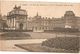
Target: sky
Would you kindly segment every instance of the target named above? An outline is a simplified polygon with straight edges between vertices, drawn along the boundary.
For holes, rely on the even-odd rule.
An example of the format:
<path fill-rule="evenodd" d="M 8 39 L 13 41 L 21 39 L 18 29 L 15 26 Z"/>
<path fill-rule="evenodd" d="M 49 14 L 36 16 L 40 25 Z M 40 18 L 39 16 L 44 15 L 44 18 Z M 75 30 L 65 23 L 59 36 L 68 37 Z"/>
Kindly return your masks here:
<path fill-rule="evenodd" d="M 64 16 L 65 12 L 68 11 L 73 11 L 74 12 L 76 16 L 80 16 L 80 12 L 79 14 L 80 10 L 80 4 L 78 3 L 56 3 L 50 2 L 52 3 L 48 2 L 35 2 L 21 1 L 1 1 L 1 6 L 0 7 L 2 16 L 3 15 L 7 15 L 7 13 L 11 11 L 11 9 L 12 11 L 15 5 L 20 6 L 22 7 L 20 8 L 26 10 L 29 17 L 31 16 L 32 17 L 36 15 L 38 11 L 38 14 L 43 17 L 52 17 L 59 18 L 63 16 Z"/>

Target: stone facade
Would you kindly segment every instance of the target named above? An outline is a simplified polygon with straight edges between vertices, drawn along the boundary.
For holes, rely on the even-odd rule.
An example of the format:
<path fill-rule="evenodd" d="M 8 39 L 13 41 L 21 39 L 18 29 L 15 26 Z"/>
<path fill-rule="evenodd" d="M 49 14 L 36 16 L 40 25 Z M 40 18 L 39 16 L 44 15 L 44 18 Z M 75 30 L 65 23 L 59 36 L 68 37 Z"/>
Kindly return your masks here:
<path fill-rule="evenodd" d="M 35 32 L 44 32 L 44 30 L 54 30 L 56 28 L 67 28 L 80 29 L 80 21 L 79 23 L 80 17 L 76 16 L 75 15 L 73 11 L 66 11 L 64 15 L 65 16 L 60 17 L 62 18 L 57 18 L 51 17 L 53 18 L 43 17 L 39 16 L 38 12 L 36 15 L 37 16 L 31 17 L 26 17 L 28 16 L 26 10 L 21 9 L 21 8 L 22 7 L 18 6 L 19 7 L 15 6 L 14 9 L 7 14 L 7 20 L 8 28 L 14 30 L 33 30 Z"/>
<path fill-rule="evenodd" d="M 27 14 L 26 10 L 21 9 L 21 6 L 18 7 L 15 5 L 14 9 L 7 14 L 7 22 L 9 29 L 14 30 L 26 30 L 27 28 L 27 22 L 26 24 L 27 20 Z"/>
<path fill-rule="evenodd" d="M 52 17 L 52 18 L 42 17 L 38 15 L 38 12 L 37 15 L 33 17 L 33 19 L 31 20 L 31 22 L 29 21 L 31 23 L 31 25 L 33 25 L 32 28 L 33 31 L 36 30 L 36 31 L 39 30 L 39 31 L 44 31 L 44 30 L 54 30 L 55 28 L 72 28 L 72 29 L 80 29 L 80 23 L 79 20 L 80 20 L 80 17 L 77 17 L 77 16 L 76 17 L 73 11 L 66 11 L 63 17 L 60 18 L 54 18 Z M 31 22 L 32 22 L 32 23 Z"/>
<path fill-rule="evenodd" d="M 64 26 L 64 18 L 47 18 L 47 17 L 42 17 L 38 15 L 38 12 L 36 16 L 29 18 L 29 20 L 27 21 L 28 23 L 27 24 L 28 26 L 27 27 L 29 29 L 34 31 L 39 31 L 40 32 L 40 31 L 44 31 L 44 30 L 54 30 L 54 28 L 58 27 L 57 28 L 60 27 L 60 28 L 64 28 L 65 26 Z M 30 20 L 31 19 L 31 20 Z"/>
<path fill-rule="evenodd" d="M 77 24 L 76 26 L 77 22 L 77 19 L 74 13 L 72 12 L 74 11 L 66 11 L 65 15 L 64 13 L 64 17 L 65 21 L 64 19 L 65 23 L 65 27 L 74 28 L 76 28 Z"/>

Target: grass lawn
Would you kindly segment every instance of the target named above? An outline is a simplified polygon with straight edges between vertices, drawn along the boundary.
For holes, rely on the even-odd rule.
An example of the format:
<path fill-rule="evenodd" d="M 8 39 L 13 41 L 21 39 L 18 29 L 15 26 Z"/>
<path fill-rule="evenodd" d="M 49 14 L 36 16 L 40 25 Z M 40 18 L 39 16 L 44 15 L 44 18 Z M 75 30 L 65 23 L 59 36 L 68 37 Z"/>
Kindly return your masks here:
<path fill-rule="evenodd" d="M 27 34 L 20 32 L 5 32 L 1 34 L 0 35 L 0 40 L 15 40 L 26 39 L 30 39 L 31 38 L 30 34 L 26 33 Z"/>
<path fill-rule="evenodd" d="M 56 34 L 55 32 L 51 33 L 41 32 L 42 33 L 36 32 L 3 32 L 1 33 L 0 34 L 0 40 L 18 40 L 31 39 L 31 38 L 34 39 L 44 39 L 55 38 L 56 36 L 59 37 L 66 37 L 64 36 L 69 37 L 76 37 L 78 35 L 74 34 L 66 34 L 65 36 L 65 33 L 58 33 Z"/>

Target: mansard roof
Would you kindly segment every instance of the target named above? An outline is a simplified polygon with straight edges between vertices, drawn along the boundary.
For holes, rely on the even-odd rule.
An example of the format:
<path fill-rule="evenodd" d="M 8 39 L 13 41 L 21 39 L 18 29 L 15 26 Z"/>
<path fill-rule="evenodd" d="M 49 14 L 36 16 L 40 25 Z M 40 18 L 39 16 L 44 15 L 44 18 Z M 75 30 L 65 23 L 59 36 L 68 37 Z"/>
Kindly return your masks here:
<path fill-rule="evenodd" d="M 64 15 L 65 16 L 75 16 L 75 15 L 73 11 L 66 11 Z"/>

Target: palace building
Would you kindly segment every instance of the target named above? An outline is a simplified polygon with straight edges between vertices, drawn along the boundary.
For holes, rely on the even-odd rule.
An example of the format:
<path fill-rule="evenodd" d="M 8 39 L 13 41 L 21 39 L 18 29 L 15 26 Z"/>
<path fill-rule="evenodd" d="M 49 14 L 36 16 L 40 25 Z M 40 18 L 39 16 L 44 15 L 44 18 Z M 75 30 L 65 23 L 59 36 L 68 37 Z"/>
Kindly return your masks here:
<path fill-rule="evenodd" d="M 32 26 L 33 27 L 29 27 L 33 29 L 30 30 L 33 30 L 35 32 L 41 32 L 47 30 L 55 30 L 56 28 L 60 28 L 58 29 L 63 28 L 70 28 L 76 30 L 74 29 L 78 29 L 79 31 L 80 27 L 80 22 L 79 24 L 80 17 L 75 16 L 74 12 L 72 11 L 66 11 L 63 17 L 59 18 L 51 18 L 43 17 L 39 16 L 38 12 L 37 15 L 33 17 L 33 20 L 29 21 Z M 27 28 L 29 28 L 28 26 Z M 31 24 L 31 22 L 32 22 L 32 23 Z"/>
<path fill-rule="evenodd" d="M 80 18 L 80 17 L 76 16 L 73 11 L 66 11 L 64 15 L 60 18 L 53 18 L 55 17 L 50 18 L 46 17 L 41 17 L 37 12 L 36 16 L 32 17 L 28 17 L 26 10 L 21 9 L 21 6 L 16 6 L 16 4 L 12 11 L 8 12 L 7 17 L 7 19 L 8 29 L 13 30 L 32 30 L 34 32 L 44 32 L 46 30 L 55 30 L 55 28 L 67 28 L 76 29 L 80 30 L 80 20 L 79 22 Z"/>

